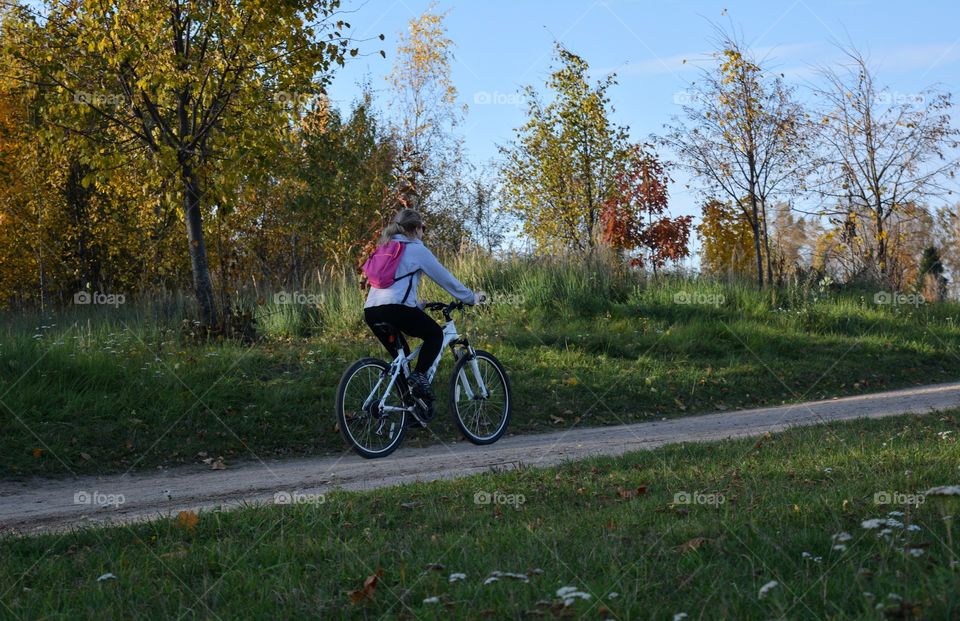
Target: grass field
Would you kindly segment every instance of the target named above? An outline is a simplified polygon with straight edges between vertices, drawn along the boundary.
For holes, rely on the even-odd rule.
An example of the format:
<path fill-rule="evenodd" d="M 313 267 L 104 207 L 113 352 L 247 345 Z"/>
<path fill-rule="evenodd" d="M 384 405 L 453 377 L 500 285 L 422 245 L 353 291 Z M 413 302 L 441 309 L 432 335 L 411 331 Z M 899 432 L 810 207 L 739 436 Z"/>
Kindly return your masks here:
<path fill-rule="evenodd" d="M 750 287 L 671 277 L 648 282 L 605 265 L 515 260 L 494 262 L 467 258 L 452 266 L 464 281 L 493 294 L 493 304 L 465 318 L 471 342 L 498 355 L 510 372 L 516 400 L 511 432 L 524 433 L 582 425 L 605 425 L 821 398 L 957 379 L 960 345 L 959 304 L 877 304 L 872 291 L 840 291 L 814 285 L 760 294 Z M 262 339 L 251 346 L 234 342 L 197 344 L 185 337 L 178 324 L 186 312 L 181 303 L 74 307 L 54 316 L 6 315 L 0 335 L 0 476 L 120 472 L 224 457 L 228 465 L 232 460 L 336 452 L 344 447 L 334 427 L 334 391 L 341 372 L 358 356 L 382 353 L 361 322 L 362 295 L 348 279 L 333 278 L 307 291 L 287 291 L 288 298 L 309 304 L 281 304 L 270 294 L 255 308 Z M 448 441 L 457 435 L 443 406 L 433 431 Z M 441 366 L 437 388 L 443 405 L 449 365 Z M 436 288 L 426 288 L 425 298 L 446 299 Z"/>
<path fill-rule="evenodd" d="M 19 618 L 222 618 L 495 619 L 518 618 L 659 619 L 944 619 L 960 617 L 960 531 L 956 523 L 960 497 L 923 496 L 928 488 L 960 482 L 960 411 L 795 429 L 757 439 L 670 446 L 615 458 L 593 459 L 549 469 L 530 469 L 360 493 L 337 492 L 287 505 L 195 514 L 148 524 L 0 541 L 0 616 Z"/>

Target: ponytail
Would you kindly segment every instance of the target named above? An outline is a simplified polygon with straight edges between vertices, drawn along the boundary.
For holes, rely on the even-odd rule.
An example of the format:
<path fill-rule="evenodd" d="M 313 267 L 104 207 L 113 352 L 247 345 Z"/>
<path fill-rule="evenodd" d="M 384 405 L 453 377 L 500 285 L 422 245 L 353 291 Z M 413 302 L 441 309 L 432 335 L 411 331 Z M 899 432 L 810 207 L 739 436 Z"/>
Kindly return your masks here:
<path fill-rule="evenodd" d="M 417 228 L 421 226 L 422 222 L 421 216 L 416 210 L 410 209 L 402 209 L 396 215 L 393 221 L 384 228 L 381 234 L 379 243 L 382 245 L 390 241 L 392 237 L 398 234 L 403 234 L 411 238 L 415 236 Z"/>

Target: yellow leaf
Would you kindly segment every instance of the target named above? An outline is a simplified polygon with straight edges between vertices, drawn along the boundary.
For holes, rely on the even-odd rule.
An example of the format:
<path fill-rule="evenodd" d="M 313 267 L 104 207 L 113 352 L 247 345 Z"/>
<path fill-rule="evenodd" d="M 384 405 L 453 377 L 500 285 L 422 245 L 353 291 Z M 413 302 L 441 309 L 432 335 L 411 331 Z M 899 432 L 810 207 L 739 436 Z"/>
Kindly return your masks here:
<path fill-rule="evenodd" d="M 180 511 L 177 516 L 176 522 L 176 526 L 191 533 L 195 531 L 199 518 L 195 512 L 187 510 L 188 511 Z"/>

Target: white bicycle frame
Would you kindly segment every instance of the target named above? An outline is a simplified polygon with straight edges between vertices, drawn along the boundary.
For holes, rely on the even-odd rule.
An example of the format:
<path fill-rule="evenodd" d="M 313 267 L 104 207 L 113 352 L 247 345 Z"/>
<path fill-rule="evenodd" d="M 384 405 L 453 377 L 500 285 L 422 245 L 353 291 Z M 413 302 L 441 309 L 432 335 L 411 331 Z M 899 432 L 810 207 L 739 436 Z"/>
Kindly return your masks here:
<path fill-rule="evenodd" d="M 407 378 L 410 374 L 410 364 L 417 356 L 423 344 L 416 347 L 410 354 L 404 355 L 403 349 L 399 347 L 399 352 L 397 356 L 392 362 L 386 375 L 382 375 L 364 402 L 363 407 L 364 411 L 369 411 L 370 404 L 375 400 L 381 385 L 385 377 L 389 377 L 389 382 L 387 386 L 379 400 L 379 411 L 383 413 L 405 411 L 413 413 L 414 406 L 403 407 L 389 406 L 385 403 L 402 371 Z M 467 354 L 470 358 L 469 365 L 477 387 L 475 392 L 465 373 L 461 372 L 458 379 L 468 399 L 474 399 L 477 393 L 483 398 L 489 398 L 489 393 L 483 381 L 473 348 L 467 344 Z M 453 342 L 460 338 L 452 319 L 445 324 L 443 331 L 443 342 L 439 353 L 429 369 L 427 375 L 428 381 L 432 382 L 445 349 Z"/>

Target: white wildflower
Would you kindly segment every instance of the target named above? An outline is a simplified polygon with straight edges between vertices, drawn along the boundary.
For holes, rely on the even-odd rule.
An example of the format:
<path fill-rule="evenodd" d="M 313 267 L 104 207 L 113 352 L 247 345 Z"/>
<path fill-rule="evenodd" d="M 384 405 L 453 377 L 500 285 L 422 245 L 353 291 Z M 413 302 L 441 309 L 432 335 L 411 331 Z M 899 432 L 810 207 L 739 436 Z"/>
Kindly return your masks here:
<path fill-rule="evenodd" d="M 951 486 L 939 486 L 928 489 L 924 494 L 926 496 L 960 496 L 960 485 L 953 485 Z"/>
<path fill-rule="evenodd" d="M 764 599 L 769 591 L 778 586 L 779 583 L 776 581 L 769 581 L 760 588 L 758 595 L 758 599 Z"/>
<path fill-rule="evenodd" d="M 556 592 L 557 597 L 562 599 L 564 603 L 564 606 L 571 606 L 577 599 L 588 600 L 591 598 L 590 594 L 579 591 L 575 586 L 565 586 L 558 589 Z"/>

